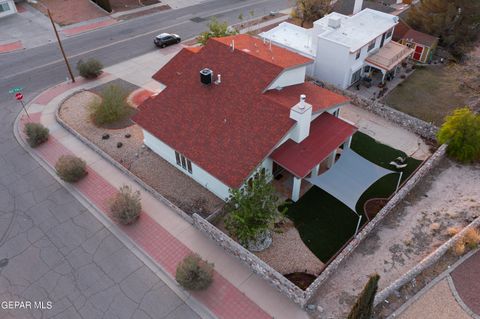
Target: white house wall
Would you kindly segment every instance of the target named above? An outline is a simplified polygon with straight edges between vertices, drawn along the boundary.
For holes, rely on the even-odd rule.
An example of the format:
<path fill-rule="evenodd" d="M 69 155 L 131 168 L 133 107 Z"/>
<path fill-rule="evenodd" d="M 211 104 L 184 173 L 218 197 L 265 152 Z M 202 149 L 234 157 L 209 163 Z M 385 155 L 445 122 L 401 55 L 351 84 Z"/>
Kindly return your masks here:
<path fill-rule="evenodd" d="M 144 138 L 144 144 L 157 154 L 167 161 L 180 171 L 187 175 L 219 197 L 224 200 L 228 198 L 229 194 L 229 187 L 203 169 L 192 162 L 192 174 L 189 173 L 181 167 L 177 165 L 175 155 L 175 150 L 155 137 L 147 131 L 143 130 Z"/>
<path fill-rule="evenodd" d="M 343 45 L 320 38 L 318 40 L 317 54 L 316 57 L 314 73 L 313 75 L 315 79 L 321 80 L 342 88 L 346 88 L 347 86 L 345 82 L 346 74 L 350 74 L 350 63 L 349 59 L 350 57 L 349 48 Z"/>
<path fill-rule="evenodd" d="M 279 87 L 285 87 L 298 84 L 304 83 L 305 79 L 306 71 L 307 66 L 303 66 L 299 67 L 287 70 L 281 73 L 267 89 L 268 90 L 275 89 Z"/>

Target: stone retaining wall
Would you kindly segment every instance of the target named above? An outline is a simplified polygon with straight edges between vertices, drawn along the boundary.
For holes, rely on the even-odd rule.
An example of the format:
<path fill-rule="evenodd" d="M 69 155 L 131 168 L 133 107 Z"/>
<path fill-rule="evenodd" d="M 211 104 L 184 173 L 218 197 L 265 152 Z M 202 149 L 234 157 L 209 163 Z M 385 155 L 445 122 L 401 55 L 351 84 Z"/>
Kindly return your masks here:
<path fill-rule="evenodd" d="M 314 296 L 318 288 L 327 281 L 333 273 L 346 258 L 349 257 L 358 246 L 367 236 L 407 195 L 418 183 L 420 181 L 434 168 L 445 155 L 446 149 L 446 144 L 444 144 L 433 154 L 429 158 L 391 199 L 373 219 L 358 233 L 332 262 L 325 268 L 317 279 L 309 286 L 305 292 L 305 298 L 307 302 Z"/>
<path fill-rule="evenodd" d="M 239 259 L 249 266 L 249 268 L 269 282 L 273 286 L 296 303 L 302 307 L 305 305 L 305 293 L 281 274 L 232 239 L 202 217 L 195 213 L 192 217 L 194 226 L 206 234 L 225 250 L 225 251 Z"/>
<path fill-rule="evenodd" d="M 74 92 L 70 94 L 62 100 L 56 110 L 55 115 L 56 121 L 65 129 L 73 135 L 83 143 L 105 159 L 117 168 L 124 174 L 128 177 L 133 180 L 147 191 L 154 197 L 162 202 L 169 207 L 183 218 L 190 223 L 194 223 L 193 222 L 192 218 L 182 210 L 167 199 L 146 183 L 131 172 L 126 168 L 111 157 L 105 152 L 93 143 L 76 131 L 60 118 L 59 114 L 60 108 L 66 100 L 79 92 L 85 90 L 80 90 Z"/>
<path fill-rule="evenodd" d="M 472 228 L 476 228 L 480 226 L 480 217 L 478 217 L 466 227 L 456 235 L 451 238 L 446 242 L 425 258 L 419 263 L 387 287 L 385 288 L 376 295 L 374 303 L 375 306 L 386 300 L 393 292 L 399 291 L 401 287 L 410 282 L 423 271 L 431 266 L 435 263 L 459 240 L 465 235 L 468 230 Z"/>
<path fill-rule="evenodd" d="M 369 111 L 410 131 L 413 132 L 427 140 L 432 141 L 436 141 L 436 134 L 439 128 L 432 124 L 392 108 L 378 101 L 373 101 L 347 90 L 342 90 L 329 84 L 325 84 L 325 88 L 346 96 L 350 98 L 353 104 Z"/>

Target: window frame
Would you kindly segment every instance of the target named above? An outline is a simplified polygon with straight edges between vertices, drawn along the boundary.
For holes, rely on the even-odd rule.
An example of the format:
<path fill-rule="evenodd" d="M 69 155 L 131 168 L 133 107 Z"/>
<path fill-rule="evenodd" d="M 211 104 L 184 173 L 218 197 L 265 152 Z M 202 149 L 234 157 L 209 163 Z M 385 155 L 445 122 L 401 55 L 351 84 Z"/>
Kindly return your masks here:
<path fill-rule="evenodd" d="M 370 42 L 369 43 L 367 48 L 367 52 L 369 52 L 375 48 L 376 44 L 376 39 L 375 39 Z"/>
<path fill-rule="evenodd" d="M 358 60 L 359 59 L 361 55 L 361 50 L 363 49 L 358 49 L 360 50 L 357 50 L 355 54 L 356 54 L 355 59 L 356 60 Z"/>

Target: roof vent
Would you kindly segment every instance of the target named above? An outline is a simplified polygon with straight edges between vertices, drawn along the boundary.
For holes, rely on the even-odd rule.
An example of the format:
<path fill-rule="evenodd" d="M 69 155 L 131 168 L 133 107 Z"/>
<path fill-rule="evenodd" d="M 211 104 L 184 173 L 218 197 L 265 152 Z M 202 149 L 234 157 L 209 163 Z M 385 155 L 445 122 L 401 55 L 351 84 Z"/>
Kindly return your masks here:
<path fill-rule="evenodd" d="M 333 28 L 336 29 L 340 27 L 341 25 L 341 18 L 339 17 L 329 17 L 328 22 L 328 26 Z"/>
<path fill-rule="evenodd" d="M 304 109 L 305 108 L 305 104 L 306 96 L 305 94 L 301 94 L 300 96 L 300 100 L 299 107 L 300 109 Z"/>
<path fill-rule="evenodd" d="M 208 68 L 205 68 L 200 71 L 200 79 L 202 84 L 208 85 L 212 83 L 213 72 L 212 70 Z"/>

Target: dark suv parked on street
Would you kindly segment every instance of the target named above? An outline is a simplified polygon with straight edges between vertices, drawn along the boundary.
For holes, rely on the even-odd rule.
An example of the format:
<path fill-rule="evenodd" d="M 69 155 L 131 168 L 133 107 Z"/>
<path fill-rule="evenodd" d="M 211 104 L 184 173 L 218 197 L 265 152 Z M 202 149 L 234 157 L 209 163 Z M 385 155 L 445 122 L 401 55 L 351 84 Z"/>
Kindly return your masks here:
<path fill-rule="evenodd" d="M 181 38 L 176 34 L 163 33 L 158 35 L 154 38 L 154 44 L 158 47 L 163 48 L 170 45 L 179 43 L 181 42 Z"/>

